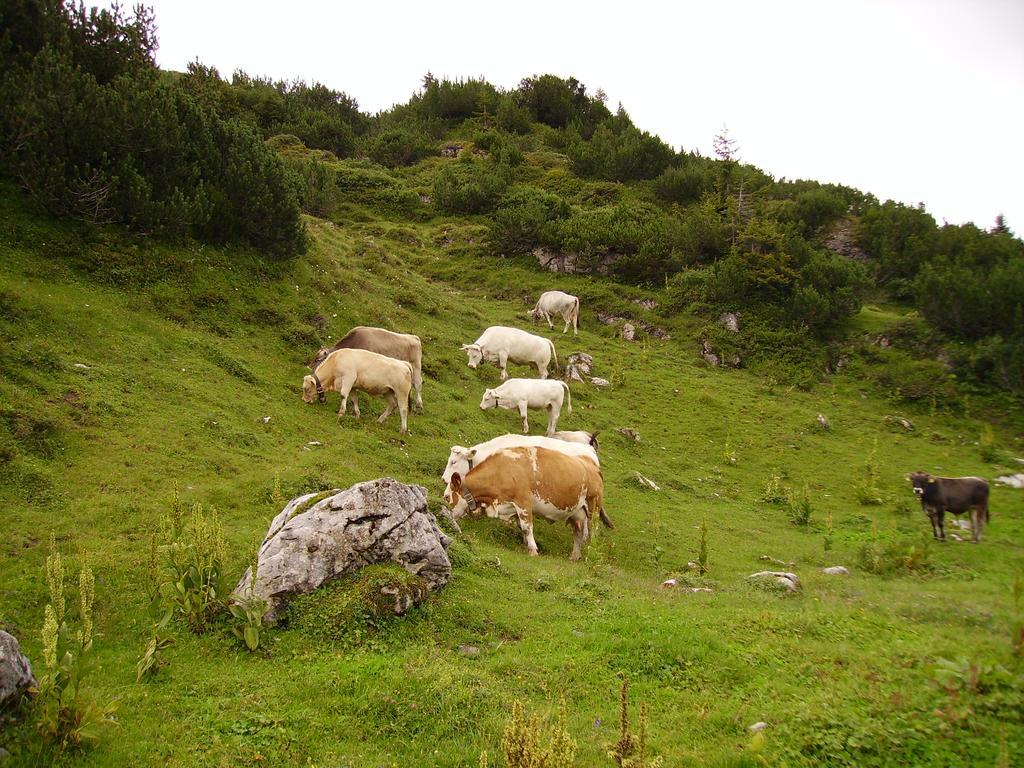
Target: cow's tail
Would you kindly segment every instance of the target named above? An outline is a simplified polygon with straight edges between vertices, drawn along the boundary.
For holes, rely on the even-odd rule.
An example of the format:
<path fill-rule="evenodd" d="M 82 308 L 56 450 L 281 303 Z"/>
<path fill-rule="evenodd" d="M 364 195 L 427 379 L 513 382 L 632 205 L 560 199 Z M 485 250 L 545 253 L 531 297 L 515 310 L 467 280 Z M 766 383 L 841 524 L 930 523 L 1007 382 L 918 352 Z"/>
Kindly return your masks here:
<path fill-rule="evenodd" d="M 567 414 L 572 414 L 571 391 L 569 384 L 563 381 L 558 382 L 564 387 L 567 399 Z"/>
<path fill-rule="evenodd" d="M 558 374 L 559 368 L 557 359 L 557 355 L 554 344 L 550 339 L 547 339 L 551 351 L 554 368 L 555 373 Z"/>
<path fill-rule="evenodd" d="M 614 529 L 614 525 L 610 519 L 607 515 L 603 506 L 603 504 L 599 509 L 599 515 L 602 522 L 606 527 L 610 529 Z"/>
<path fill-rule="evenodd" d="M 573 321 L 574 325 L 574 329 L 578 327 L 579 311 L 580 307 L 580 302 L 579 297 L 575 297 L 574 317 Z"/>

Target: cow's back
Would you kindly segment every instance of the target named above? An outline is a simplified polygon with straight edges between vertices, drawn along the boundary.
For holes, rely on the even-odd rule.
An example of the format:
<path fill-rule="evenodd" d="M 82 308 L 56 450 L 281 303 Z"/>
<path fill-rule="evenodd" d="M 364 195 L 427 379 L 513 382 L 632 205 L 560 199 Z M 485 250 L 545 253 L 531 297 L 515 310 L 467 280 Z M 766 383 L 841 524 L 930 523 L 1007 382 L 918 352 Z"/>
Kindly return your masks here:
<path fill-rule="evenodd" d="M 395 359 L 407 361 L 415 367 L 420 366 L 421 352 L 421 343 L 417 336 L 409 334 L 401 334 L 377 327 L 357 326 L 352 329 L 329 350 L 328 354 L 341 349 L 359 349 L 372 352 Z"/>

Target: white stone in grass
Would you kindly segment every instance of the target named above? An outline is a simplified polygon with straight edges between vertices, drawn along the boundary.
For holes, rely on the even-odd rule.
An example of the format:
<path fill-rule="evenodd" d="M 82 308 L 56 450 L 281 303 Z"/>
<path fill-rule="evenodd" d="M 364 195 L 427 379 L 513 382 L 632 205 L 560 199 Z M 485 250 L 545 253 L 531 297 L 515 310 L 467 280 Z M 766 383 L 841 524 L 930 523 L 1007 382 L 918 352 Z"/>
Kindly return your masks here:
<path fill-rule="evenodd" d="M 311 592 L 326 582 L 374 563 L 394 562 L 423 579 L 429 591 L 439 589 L 447 583 L 451 574 L 451 564 L 445 551 L 452 540 L 441 531 L 434 516 L 427 510 L 427 489 L 416 485 L 407 485 L 388 477 L 354 485 L 346 490 L 334 490 L 318 501 L 317 494 L 308 494 L 292 499 L 272 521 L 259 551 L 256 584 L 251 584 L 251 569 L 247 569 L 234 592 L 247 597 L 251 592 L 267 601 L 268 610 L 263 623 L 274 624 L 284 604 L 294 595 Z"/>
<path fill-rule="evenodd" d="M 676 587 L 678 583 L 677 579 L 668 579 L 661 583 L 661 588 L 671 588 Z"/>
<path fill-rule="evenodd" d="M 822 572 L 829 575 L 849 575 L 848 569 L 843 566 L 831 566 L 831 567 L 822 568 Z"/>
<path fill-rule="evenodd" d="M 640 486 L 656 491 L 660 491 L 660 487 L 653 481 L 638 472 L 634 472 L 634 478 Z"/>
<path fill-rule="evenodd" d="M 590 382 L 593 386 L 600 388 L 606 388 L 610 386 L 610 382 L 606 379 L 598 377 L 591 377 Z"/>
<path fill-rule="evenodd" d="M 15 701 L 36 685 L 36 680 L 33 674 L 30 661 L 21 653 L 18 640 L 7 632 L 0 630 L 0 709 Z"/>
<path fill-rule="evenodd" d="M 768 727 L 768 723 L 761 721 L 748 726 L 748 731 L 752 733 L 757 733 L 762 731 Z"/>
<path fill-rule="evenodd" d="M 264 416 L 263 418 L 262 416 L 262 421 L 265 425 L 266 424 L 270 422 L 271 418 L 270 416 Z"/>
<path fill-rule="evenodd" d="M 1020 489 L 1024 488 L 1024 473 L 1020 473 L 1016 474 L 996 477 L 995 482 L 1010 487 Z"/>
<path fill-rule="evenodd" d="M 783 588 L 790 592 L 797 592 L 801 587 L 798 576 L 794 573 L 789 572 L 763 571 L 752 574 L 748 576 L 748 580 L 757 580 L 763 582 L 771 581 L 778 586 Z"/>
<path fill-rule="evenodd" d="M 74 367 L 78 369 L 87 370 L 91 369 L 89 368 L 91 367 L 87 365 L 82 363 L 74 363 Z"/>

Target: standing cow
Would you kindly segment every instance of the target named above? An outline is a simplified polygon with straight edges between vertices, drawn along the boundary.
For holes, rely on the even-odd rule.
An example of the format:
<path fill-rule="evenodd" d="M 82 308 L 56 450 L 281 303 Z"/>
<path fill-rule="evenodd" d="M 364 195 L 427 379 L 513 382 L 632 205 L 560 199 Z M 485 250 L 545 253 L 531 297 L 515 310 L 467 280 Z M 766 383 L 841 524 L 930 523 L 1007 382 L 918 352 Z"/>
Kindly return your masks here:
<path fill-rule="evenodd" d="M 415 405 L 418 411 L 422 411 L 422 345 L 418 336 L 393 332 L 382 328 L 358 326 L 352 329 L 332 347 L 320 349 L 309 366 L 313 370 L 333 352 L 339 349 L 361 349 L 408 362 L 412 366 L 413 374 L 412 385 L 416 395 Z"/>
<path fill-rule="evenodd" d="M 973 543 L 979 543 L 984 525 L 989 521 L 988 499 L 989 495 L 989 484 L 979 477 L 966 477 L 956 478 L 934 477 L 925 472 L 917 471 L 906 476 L 931 523 L 934 538 L 944 541 L 945 537 L 943 523 L 944 513 L 948 512 L 957 515 L 970 511 Z"/>
<path fill-rule="evenodd" d="M 464 478 L 458 473 L 453 474 L 445 498 L 456 520 L 468 513 L 473 516 L 484 515 L 518 523 L 529 555 L 538 555 L 538 550 L 533 531 L 534 514 L 553 522 L 567 521 L 574 531 L 574 542 L 570 560 L 579 561 L 583 545 L 590 538 L 590 526 L 596 514 L 608 528 L 614 527 L 604 511 L 603 492 L 603 478 L 597 465 L 588 459 L 538 447 L 520 447 L 500 450 L 469 471 Z"/>
<path fill-rule="evenodd" d="M 468 353 L 468 367 L 475 369 L 482 361 L 495 362 L 500 366 L 502 381 L 508 378 L 507 365 L 509 361 L 520 364 L 536 366 L 540 379 L 547 379 L 547 365 L 553 361 L 557 371 L 557 358 L 553 342 L 548 339 L 528 333 L 519 329 L 502 326 L 492 326 L 487 328 L 474 343 L 464 345 L 460 348 Z"/>
<path fill-rule="evenodd" d="M 595 466 L 600 467 L 600 461 L 595 449 L 589 445 L 541 436 L 505 434 L 468 448 L 460 445 L 452 445 L 449 458 L 441 478 L 445 485 L 445 494 L 449 493 L 449 485 L 453 476 L 457 473 L 464 476 L 475 466 L 480 464 L 491 455 L 506 448 L 523 447 L 541 447 L 575 456 L 581 456 L 593 462 Z"/>
<path fill-rule="evenodd" d="M 579 298 L 561 291 L 549 291 L 542 293 L 531 313 L 535 320 L 543 317 L 547 322 L 550 328 L 554 328 L 551 318 L 552 315 L 561 316 L 565 324 L 562 334 L 566 333 L 571 323 L 574 331 L 574 336 L 578 335 Z"/>
<path fill-rule="evenodd" d="M 338 391 L 341 396 L 339 417 L 345 415 L 347 408 L 347 400 L 351 392 L 355 417 L 360 418 L 358 391 L 384 396 L 388 405 L 377 421 L 382 424 L 395 409 L 399 410 L 401 423 L 400 434 L 407 433 L 407 418 L 412 380 L 412 367 L 410 363 L 361 349 L 341 349 L 333 352 L 317 366 L 313 373 L 304 377 L 302 400 L 309 403 L 326 401 L 326 391 Z"/>
<path fill-rule="evenodd" d="M 498 407 L 509 410 L 517 409 L 522 419 L 524 435 L 529 431 L 527 415 L 528 409 L 547 410 L 548 414 L 547 436 L 551 436 L 555 431 L 563 402 L 568 397 L 568 414 L 572 413 L 571 392 L 565 382 L 558 380 L 544 380 L 511 378 L 496 388 L 485 390 L 480 405 L 482 410 Z"/>

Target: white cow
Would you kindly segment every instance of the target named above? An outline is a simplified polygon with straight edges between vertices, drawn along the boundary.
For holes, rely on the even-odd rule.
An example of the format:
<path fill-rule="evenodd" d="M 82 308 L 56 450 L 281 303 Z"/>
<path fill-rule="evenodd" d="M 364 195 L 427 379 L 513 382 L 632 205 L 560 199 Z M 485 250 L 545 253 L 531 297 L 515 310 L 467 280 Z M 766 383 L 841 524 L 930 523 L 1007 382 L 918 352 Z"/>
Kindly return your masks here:
<path fill-rule="evenodd" d="M 547 379 L 547 365 L 553 360 L 557 370 L 557 358 L 553 343 L 548 339 L 528 333 L 519 329 L 502 326 L 492 326 L 487 328 L 473 344 L 464 345 L 460 348 L 468 353 L 468 367 L 475 369 L 483 361 L 496 362 L 501 369 L 501 377 L 503 381 L 508 378 L 507 365 L 508 361 L 526 365 L 535 365 L 541 379 Z"/>
<path fill-rule="evenodd" d="M 592 432 L 580 430 L 574 431 L 557 431 L 549 436 L 553 438 L 569 442 L 578 443 L 591 446 L 596 451 L 598 447 L 597 432 Z"/>
<path fill-rule="evenodd" d="M 554 432 L 564 399 L 568 397 L 568 413 L 572 414 L 571 393 L 567 384 L 559 380 L 546 380 L 511 378 L 496 388 L 485 390 L 479 407 L 484 410 L 497 407 L 510 410 L 517 409 L 522 419 L 524 434 L 528 433 L 527 409 L 548 410 L 547 436 L 551 436 Z"/>
<path fill-rule="evenodd" d="M 600 461 L 595 450 L 591 446 L 540 436 L 506 434 L 468 448 L 460 445 L 453 445 L 442 479 L 446 486 L 449 486 L 451 478 L 456 472 L 465 477 L 470 469 L 494 453 L 506 448 L 523 447 L 542 447 L 572 455 L 588 458 L 600 468 Z"/>
<path fill-rule="evenodd" d="M 532 311 L 534 319 L 542 317 L 548 322 L 550 328 L 554 328 L 550 315 L 559 315 L 563 318 L 565 325 L 562 334 L 566 333 L 571 322 L 574 332 L 574 336 L 578 334 L 579 298 L 561 291 L 547 291 L 541 295 Z"/>
<path fill-rule="evenodd" d="M 377 421 L 382 424 L 395 409 L 399 410 L 401 423 L 400 434 L 407 434 L 407 416 L 413 377 L 413 370 L 410 363 L 365 350 L 352 348 L 333 351 L 316 368 L 312 374 L 304 377 L 302 400 L 308 403 L 326 402 L 326 391 L 337 391 L 341 394 L 339 416 L 346 415 L 348 398 L 351 393 L 355 417 L 360 418 L 358 391 L 383 396 L 388 404 Z"/>

